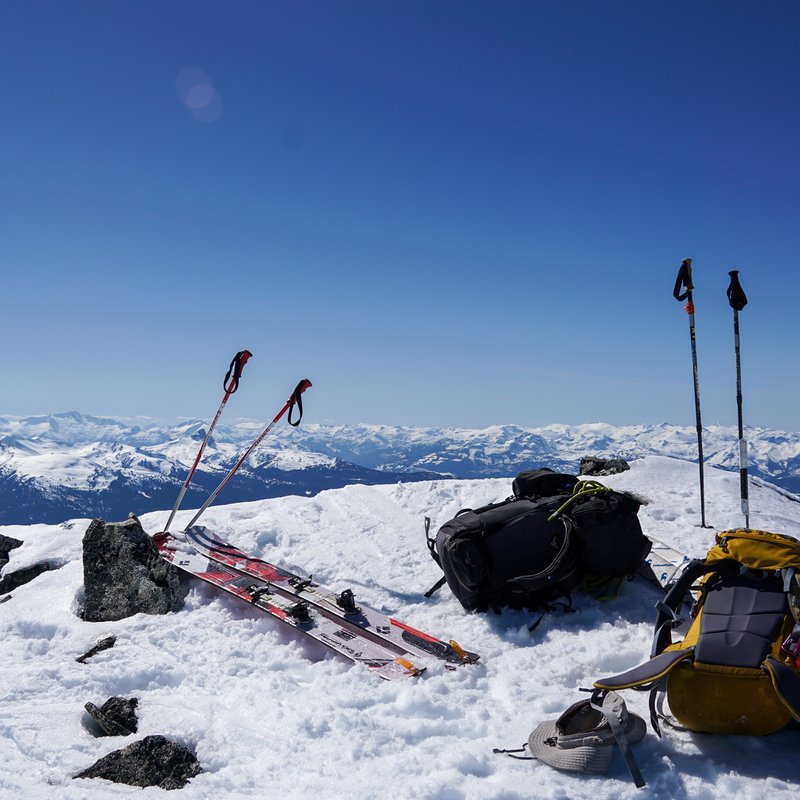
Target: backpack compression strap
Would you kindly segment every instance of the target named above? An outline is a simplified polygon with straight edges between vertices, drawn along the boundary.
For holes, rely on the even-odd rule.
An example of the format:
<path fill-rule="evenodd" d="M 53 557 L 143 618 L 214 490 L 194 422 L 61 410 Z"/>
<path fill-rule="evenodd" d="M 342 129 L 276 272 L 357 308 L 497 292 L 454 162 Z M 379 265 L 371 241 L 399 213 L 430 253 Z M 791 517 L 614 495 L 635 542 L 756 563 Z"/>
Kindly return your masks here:
<path fill-rule="evenodd" d="M 435 539 L 430 536 L 430 532 L 431 518 L 427 516 L 424 518 L 426 541 L 431 556 L 436 563 L 441 567 L 441 560 L 435 548 Z M 424 593 L 423 597 L 430 597 L 446 583 L 446 577 L 443 575 L 429 590 Z"/>

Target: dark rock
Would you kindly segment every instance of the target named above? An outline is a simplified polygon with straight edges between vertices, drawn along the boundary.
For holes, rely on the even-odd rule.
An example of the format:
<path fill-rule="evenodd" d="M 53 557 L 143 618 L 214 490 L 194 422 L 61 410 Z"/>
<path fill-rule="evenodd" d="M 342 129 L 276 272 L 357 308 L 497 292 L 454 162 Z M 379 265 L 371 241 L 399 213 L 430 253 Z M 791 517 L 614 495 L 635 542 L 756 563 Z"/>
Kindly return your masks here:
<path fill-rule="evenodd" d="M 128 699 L 114 696 L 110 698 L 99 708 L 91 702 L 85 703 L 85 709 L 103 731 L 101 735 L 126 736 L 138 732 L 138 721 L 136 713 L 138 702 L 137 698 Z"/>
<path fill-rule="evenodd" d="M 7 574 L 0 580 L 0 594 L 6 594 L 23 585 L 33 580 L 44 572 L 52 568 L 50 562 L 41 562 L 36 564 L 23 568 Z"/>
<path fill-rule="evenodd" d="M 21 546 L 23 542 L 14 538 L 2 535 L 0 535 L 0 569 L 8 563 L 9 559 L 9 554 L 11 550 Z"/>
<path fill-rule="evenodd" d="M 630 469 L 629 465 L 624 459 L 616 458 L 584 457 L 580 460 L 579 474 L 586 476 L 602 476 L 620 473 Z"/>
<path fill-rule="evenodd" d="M 86 663 L 87 660 L 103 650 L 109 649 L 114 646 L 116 640 L 116 636 L 112 635 L 97 641 L 95 645 L 87 652 L 75 659 L 79 663 Z"/>
<path fill-rule="evenodd" d="M 178 789 L 184 787 L 190 779 L 200 774 L 202 770 L 194 754 L 184 746 L 175 743 L 159 735 L 149 736 L 122 749 L 115 751 L 100 759 L 89 768 L 74 776 L 74 778 L 102 778 L 113 782 L 142 787 L 157 786 L 163 789 Z"/>
<path fill-rule="evenodd" d="M 106 523 L 100 519 L 93 520 L 83 537 L 83 556 L 85 601 L 83 618 L 88 621 L 113 621 L 139 613 L 160 614 L 181 609 L 187 590 L 181 583 L 177 569 L 160 557 L 154 544 L 134 515 L 122 523 Z"/>

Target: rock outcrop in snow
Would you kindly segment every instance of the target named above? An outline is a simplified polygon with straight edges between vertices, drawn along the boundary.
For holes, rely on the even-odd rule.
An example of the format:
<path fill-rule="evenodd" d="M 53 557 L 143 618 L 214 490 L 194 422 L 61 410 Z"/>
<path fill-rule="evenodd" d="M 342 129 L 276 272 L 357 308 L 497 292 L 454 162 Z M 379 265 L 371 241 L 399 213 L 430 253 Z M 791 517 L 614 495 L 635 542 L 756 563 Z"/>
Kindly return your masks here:
<path fill-rule="evenodd" d="M 132 516 L 122 523 L 107 523 L 97 518 L 89 525 L 83 538 L 83 559 L 85 596 L 83 618 L 87 621 L 109 621 L 122 619 L 137 613 L 160 614 L 181 609 L 187 589 L 181 584 L 177 569 L 160 558 L 155 546 L 136 517 Z"/>

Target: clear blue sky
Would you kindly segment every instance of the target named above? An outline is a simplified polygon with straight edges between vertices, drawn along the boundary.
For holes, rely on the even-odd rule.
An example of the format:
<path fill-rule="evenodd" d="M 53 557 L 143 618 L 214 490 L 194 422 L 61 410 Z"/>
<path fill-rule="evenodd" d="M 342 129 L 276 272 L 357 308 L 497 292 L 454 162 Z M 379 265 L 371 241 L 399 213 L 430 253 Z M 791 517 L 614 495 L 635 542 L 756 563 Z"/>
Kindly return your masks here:
<path fill-rule="evenodd" d="M 688 319 L 671 292 L 682 257 L 694 258 L 700 376 L 705 423 L 736 424 L 732 313 L 725 296 L 729 269 L 738 268 L 751 303 L 741 314 L 746 423 L 798 430 L 800 299 L 800 6 L 795 2 L 517 2 L 513 0 L 364 0 L 227 2 L 150 0 L 8 0 L 0 5 L 0 261 L 2 284 L 0 414 L 28 414 L 73 409 L 101 415 L 211 416 L 222 395 L 221 381 L 233 353 L 247 346 L 254 354 L 229 413 L 266 420 L 302 376 L 316 384 L 307 396 L 308 421 L 477 426 L 561 422 L 694 422 Z"/>

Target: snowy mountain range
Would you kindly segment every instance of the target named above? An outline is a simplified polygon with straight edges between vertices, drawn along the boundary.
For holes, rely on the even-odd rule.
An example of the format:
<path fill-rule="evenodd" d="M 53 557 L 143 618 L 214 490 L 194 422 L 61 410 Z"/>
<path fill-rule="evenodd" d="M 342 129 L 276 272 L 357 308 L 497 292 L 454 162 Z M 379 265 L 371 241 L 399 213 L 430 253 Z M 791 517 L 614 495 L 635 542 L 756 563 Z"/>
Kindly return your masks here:
<path fill-rule="evenodd" d="M 380 484 L 447 478 L 509 477 L 524 469 L 543 465 L 576 473 L 581 456 L 618 456 L 630 460 L 656 454 L 696 461 L 697 444 L 695 428 L 667 424 L 622 426 L 589 423 L 528 428 L 507 425 L 478 429 L 400 427 L 385 425 L 305 425 L 297 429 L 278 425 L 227 488 L 221 501 L 227 503 L 297 494 L 310 494 L 355 483 Z M 0 417 L 0 524 L 53 523 L 75 516 L 123 519 L 130 510 L 140 513 L 171 507 L 202 440 L 207 422 L 192 419 L 172 426 L 155 421 L 108 419 L 69 412 L 35 417 Z M 198 507 L 264 427 L 262 422 L 238 420 L 218 425 L 182 507 Z M 800 434 L 757 428 L 748 430 L 750 473 L 793 492 L 800 491 Z M 739 468 L 736 429 L 710 426 L 703 431 L 706 463 L 726 469 Z"/>

